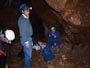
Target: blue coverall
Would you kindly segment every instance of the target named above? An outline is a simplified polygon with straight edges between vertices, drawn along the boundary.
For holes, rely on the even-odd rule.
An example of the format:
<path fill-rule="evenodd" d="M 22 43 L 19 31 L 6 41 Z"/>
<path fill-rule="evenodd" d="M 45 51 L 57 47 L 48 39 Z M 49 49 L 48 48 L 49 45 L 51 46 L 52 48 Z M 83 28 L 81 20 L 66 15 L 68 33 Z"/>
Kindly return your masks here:
<path fill-rule="evenodd" d="M 48 41 L 47 47 L 51 48 L 52 46 L 56 44 L 56 46 L 60 46 L 59 38 L 60 36 L 60 34 L 57 30 L 54 34 L 53 36 L 51 31 L 50 33 L 49 31 L 48 35 L 49 43 Z"/>

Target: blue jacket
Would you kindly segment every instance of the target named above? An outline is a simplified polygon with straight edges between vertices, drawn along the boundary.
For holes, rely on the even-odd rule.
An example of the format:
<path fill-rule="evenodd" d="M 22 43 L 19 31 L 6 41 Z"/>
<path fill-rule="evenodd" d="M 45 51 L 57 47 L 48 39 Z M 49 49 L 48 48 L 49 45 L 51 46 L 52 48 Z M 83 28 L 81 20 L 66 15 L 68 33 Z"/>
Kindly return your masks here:
<path fill-rule="evenodd" d="M 48 38 L 50 42 L 55 42 L 59 41 L 60 34 L 57 30 L 54 34 L 53 36 L 51 32 L 48 33 Z"/>
<path fill-rule="evenodd" d="M 22 37 L 26 43 L 28 37 L 32 36 L 33 34 L 32 26 L 30 21 L 29 18 L 26 18 L 22 15 L 21 15 L 18 20 L 18 25 L 20 33 L 20 37 Z"/>

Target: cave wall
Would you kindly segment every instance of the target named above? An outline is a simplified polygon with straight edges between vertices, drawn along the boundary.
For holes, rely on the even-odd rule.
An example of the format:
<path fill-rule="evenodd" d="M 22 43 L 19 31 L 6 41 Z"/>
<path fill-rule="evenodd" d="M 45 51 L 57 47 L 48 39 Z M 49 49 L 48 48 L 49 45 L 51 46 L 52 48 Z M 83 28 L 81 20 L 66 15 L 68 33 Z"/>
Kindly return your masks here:
<path fill-rule="evenodd" d="M 59 29 L 63 29 L 59 27 L 61 27 L 62 26 L 66 34 L 67 35 L 71 37 L 72 34 L 73 38 L 72 40 L 76 42 L 76 44 L 79 40 L 79 43 L 84 43 L 86 44 L 90 42 L 89 40 L 90 38 L 89 33 L 90 35 L 90 18 L 89 20 L 90 16 L 90 12 L 89 14 L 90 10 L 90 1 L 88 0 L 82 1 L 84 0 L 48 0 L 42 1 L 44 0 L 39 0 L 39 2 L 35 0 L 32 0 L 32 4 L 33 8 L 42 18 L 45 25 L 49 28 L 53 25 L 54 26 L 59 30 Z"/>
<path fill-rule="evenodd" d="M 51 26 L 59 27 L 56 29 L 59 30 L 63 32 L 63 31 L 62 28 L 63 29 L 62 25 L 59 21 L 57 16 L 51 11 L 49 7 L 45 2 L 46 1 L 40 0 L 39 1 L 39 2 L 35 0 L 32 0 L 32 4 L 33 10 L 37 12 L 41 17 L 45 26 L 46 26 L 49 30 Z M 59 28 L 60 26 L 61 28 L 60 30 Z"/>

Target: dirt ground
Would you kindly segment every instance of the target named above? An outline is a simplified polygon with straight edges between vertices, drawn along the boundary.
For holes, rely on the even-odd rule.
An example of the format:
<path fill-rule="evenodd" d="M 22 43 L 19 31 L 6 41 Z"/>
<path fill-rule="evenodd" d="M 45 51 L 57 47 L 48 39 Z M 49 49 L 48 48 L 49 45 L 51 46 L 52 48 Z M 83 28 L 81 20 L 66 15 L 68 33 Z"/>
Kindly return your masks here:
<path fill-rule="evenodd" d="M 52 52 L 54 53 L 55 57 L 55 58 L 47 62 L 44 61 L 42 54 L 42 49 L 38 51 L 37 51 L 34 49 L 33 48 L 32 59 L 31 64 L 31 68 L 90 68 L 90 46 L 88 45 L 83 46 L 83 45 L 82 43 L 77 45 L 74 45 L 74 47 L 72 50 L 72 44 L 68 42 L 64 41 L 65 42 L 61 42 L 61 45 L 59 49 L 57 50 L 54 45 L 52 48 Z M 23 65 L 23 58 L 19 57 L 18 58 L 18 54 L 21 50 L 21 46 L 19 42 L 13 42 L 13 44 L 5 47 L 7 47 L 7 62 L 10 68 L 24 68 L 22 67 Z"/>

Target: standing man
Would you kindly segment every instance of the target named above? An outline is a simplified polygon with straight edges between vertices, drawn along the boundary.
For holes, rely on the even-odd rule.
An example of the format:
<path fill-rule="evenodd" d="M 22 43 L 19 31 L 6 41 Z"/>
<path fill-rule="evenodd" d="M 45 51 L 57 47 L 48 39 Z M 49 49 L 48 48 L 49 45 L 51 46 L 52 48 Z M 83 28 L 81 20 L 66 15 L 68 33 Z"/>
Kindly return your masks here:
<path fill-rule="evenodd" d="M 24 54 L 24 58 L 25 56 L 24 61 L 24 68 L 30 68 L 30 64 L 32 55 L 32 47 L 33 43 L 32 38 L 33 32 L 31 23 L 29 19 L 29 15 L 30 11 L 29 10 L 29 6 L 28 8 L 26 4 L 21 4 L 19 8 L 19 9 L 21 12 L 22 13 L 18 20 L 18 24 L 20 35 L 20 40 L 22 47 L 23 45 Z"/>

